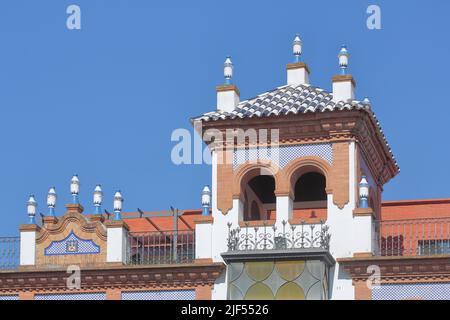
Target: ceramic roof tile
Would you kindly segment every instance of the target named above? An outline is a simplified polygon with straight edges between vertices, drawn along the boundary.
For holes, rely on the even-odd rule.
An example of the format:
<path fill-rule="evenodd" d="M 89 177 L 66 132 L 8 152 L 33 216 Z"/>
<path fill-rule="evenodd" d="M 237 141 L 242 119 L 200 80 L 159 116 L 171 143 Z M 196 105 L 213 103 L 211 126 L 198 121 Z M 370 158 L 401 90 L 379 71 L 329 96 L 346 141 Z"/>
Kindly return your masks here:
<path fill-rule="evenodd" d="M 206 113 L 191 120 L 196 121 L 206 121 L 204 122 L 240 118 L 247 118 L 277 116 L 315 112 L 325 112 L 345 110 L 362 110 L 367 112 L 373 119 L 377 125 L 380 135 L 385 142 L 394 161 L 395 159 L 384 135 L 378 120 L 373 112 L 369 103 L 359 101 L 355 100 L 334 102 L 332 94 L 320 88 L 314 87 L 310 85 L 285 85 L 259 95 L 254 98 L 240 102 L 234 110 L 230 112 L 216 111 Z"/>

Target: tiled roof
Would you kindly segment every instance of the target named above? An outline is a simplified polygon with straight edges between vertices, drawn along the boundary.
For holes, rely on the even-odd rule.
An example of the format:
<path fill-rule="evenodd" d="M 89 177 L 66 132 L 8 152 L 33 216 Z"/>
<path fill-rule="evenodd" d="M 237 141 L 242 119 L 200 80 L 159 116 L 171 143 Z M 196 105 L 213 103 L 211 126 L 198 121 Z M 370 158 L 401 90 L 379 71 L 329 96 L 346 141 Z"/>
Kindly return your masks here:
<path fill-rule="evenodd" d="M 261 94 L 254 98 L 240 102 L 238 106 L 231 112 L 216 111 L 207 113 L 193 120 L 211 121 L 228 119 L 261 117 L 276 116 L 314 112 L 321 112 L 339 110 L 358 110 L 362 109 L 366 110 L 370 110 L 370 105 L 366 103 L 357 101 L 341 102 L 336 103 L 332 101 L 332 94 L 322 89 L 308 85 L 286 85 Z"/>
<path fill-rule="evenodd" d="M 157 215 L 162 212 L 147 212 L 147 211 L 142 214 L 138 212 L 128 212 L 122 213 L 122 218 L 127 224 L 131 232 L 141 232 L 164 231 L 173 231 L 173 222 L 174 220 L 172 216 L 158 217 Z M 193 210 L 182 210 L 183 214 L 178 219 L 178 230 L 180 231 L 195 230 L 195 225 L 194 220 L 202 215 L 202 209 L 195 209 Z M 103 214 L 104 219 L 111 219 L 111 216 Z"/>
<path fill-rule="evenodd" d="M 398 169 L 397 164 L 387 141 L 381 128 L 380 124 L 371 108 L 370 103 L 358 100 L 333 102 L 333 94 L 320 88 L 309 85 L 286 85 L 261 94 L 254 98 L 240 102 L 236 108 L 231 112 L 215 111 L 206 113 L 201 116 L 193 118 L 192 121 L 204 121 L 206 122 L 219 120 L 261 117 L 278 116 L 301 114 L 320 112 L 348 110 L 362 110 L 367 112 L 373 119 L 377 126 L 380 135 L 388 148 L 389 152 Z"/>
<path fill-rule="evenodd" d="M 131 212 L 129 213 L 123 213 L 122 217 L 129 227 L 131 232 L 140 232 L 163 231 L 173 231 L 173 223 L 174 219 L 170 216 L 164 217 L 160 217 L 154 216 L 158 212 L 146 212 L 139 218 L 139 213 L 135 212 Z M 202 215 L 202 210 L 184 210 L 183 214 L 178 220 L 178 230 L 194 230 L 195 228 L 194 220 Z"/>

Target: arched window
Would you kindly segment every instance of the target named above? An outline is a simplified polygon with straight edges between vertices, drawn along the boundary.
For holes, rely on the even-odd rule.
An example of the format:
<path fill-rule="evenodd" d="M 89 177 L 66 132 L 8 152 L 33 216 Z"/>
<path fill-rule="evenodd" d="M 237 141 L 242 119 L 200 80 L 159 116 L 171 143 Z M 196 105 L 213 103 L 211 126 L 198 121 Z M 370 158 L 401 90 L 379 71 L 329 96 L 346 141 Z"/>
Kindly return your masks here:
<path fill-rule="evenodd" d="M 270 213 L 275 211 L 276 202 L 275 189 L 275 180 L 273 176 L 269 175 L 261 175 L 251 178 L 245 187 L 245 199 L 246 203 L 244 205 L 244 221 L 248 221 L 267 220 L 271 219 Z"/>
<path fill-rule="evenodd" d="M 326 180 L 325 176 L 320 173 L 316 172 L 310 172 L 302 175 L 297 181 L 295 185 L 295 197 L 294 202 L 315 201 L 322 201 L 327 199 L 327 195 L 325 190 L 326 186 Z"/>
<path fill-rule="evenodd" d="M 250 220 L 254 221 L 257 220 L 261 220 L 261 214 L 258 205 L 256 201 L 253 201 L 251 205 L 250 216 Z"/>
<path fill-rule="evenodd" d="M 327 207 L 326 178 L 323 174 L 316 171 L 311 171 L 301 175 L 296 181 L 294 189 L 294 211 L 293 216 L 302 220 L 316 219 L 317 220 L 326 220 L 327 216 Z"/>

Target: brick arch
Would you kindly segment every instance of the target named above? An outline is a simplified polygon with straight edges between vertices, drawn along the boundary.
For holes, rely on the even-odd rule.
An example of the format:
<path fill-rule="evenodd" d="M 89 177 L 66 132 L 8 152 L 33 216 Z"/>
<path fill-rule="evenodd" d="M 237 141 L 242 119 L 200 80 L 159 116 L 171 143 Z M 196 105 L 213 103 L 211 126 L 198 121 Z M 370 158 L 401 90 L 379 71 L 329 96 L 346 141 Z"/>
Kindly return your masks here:
<path fill-rule="evenodd" d="M 267 160 L 259 160 L 257 163 L 253 162 L 246 162 L 240 165 L 237 170 L 234 174 L 233 181 L 233 197 L 234 199 L 238 198 L 244 201 L 244 191 L 245 187 L 250 180 L 255 177 L 261 175 L 261 170 L 265 170 L 273 176 L 275 180 L 275 194 L 277 195 L 285 191 L 286 185 L 284 175 L 280 168 L 272 162 Z"/>
<path fill-rule="evenodd" d="M 295 185 L 298 179 L 304 174 L 310 172 L 316 172 L 324 175 L 326 180 L 326 193 L 330 195 L 333 191 L 331 186 L 333 186 L 333 180 L 332 169 L 330 165 L 324 160 L 318 157 L 312 156 L 306 157 L 301 157 L 289 162 L 287 166 L 283 170 L 290 196 L 294 199 L 295 189 Z"/>

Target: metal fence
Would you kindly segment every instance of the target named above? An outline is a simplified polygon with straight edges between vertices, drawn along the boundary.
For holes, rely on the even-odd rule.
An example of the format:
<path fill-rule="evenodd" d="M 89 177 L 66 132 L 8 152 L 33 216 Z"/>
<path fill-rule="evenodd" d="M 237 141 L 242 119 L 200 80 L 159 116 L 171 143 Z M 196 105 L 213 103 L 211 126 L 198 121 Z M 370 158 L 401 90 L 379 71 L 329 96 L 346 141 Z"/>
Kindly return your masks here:
<path fill-rule="evenodd" d="M 376 222 L 375 232 L 376 236 L 376 255 L 385 256 L 417 256 L 450 254 L 450 217 L 446 218 L 435 218 L 402 220 L 390 221 L 380 221 Z"/>
<path fill-rule="evenodd" d="M 127 263 L 134 265 L 169 264 L 190 263 L 195 259 L 195 231 L 153 231 L 151 232 L 136 232 L 128 234 L 127 251 Z"/>
<path fill-rule="evenodd" d="M 20 254 L 20 237 L 0 237 L 0 270 L 2 271 L 9 270 L 13 270 L 17 268 L 19 264 Z"/>
<path fill-rule="evenodd" d="M 282 221 L 282 226 L 280 231 L 276 226 L 268 226 L 268 222 L 263 222 L 263 227 L 251 227 L 249 223 L 245 223 L 243 227 L 232 228 L 232 224 L 228 223 L 228 236 L 227 245 L 229 251 L 236 251 L 241 250 L 245 251 L 252 250 L 269 250 L 274 249 L 278 250 L 291 249 L 310 249 L 312 248 L 329 250 L 330 236 L 329 229 L 322 220 L 319 224 L 307 224 L 303 221 L 299 226 L 288 225 L 286 221 Z"/>

